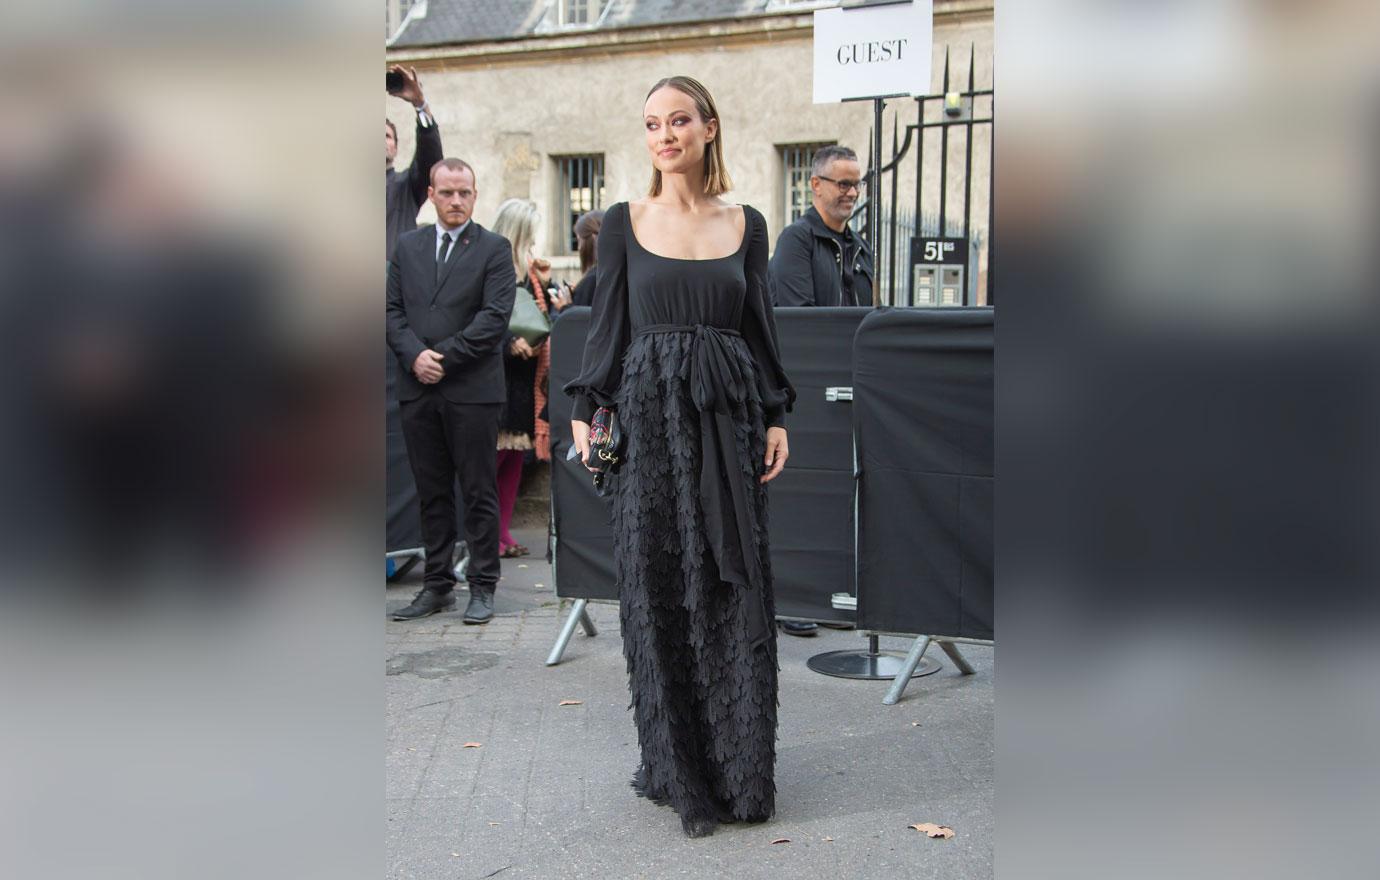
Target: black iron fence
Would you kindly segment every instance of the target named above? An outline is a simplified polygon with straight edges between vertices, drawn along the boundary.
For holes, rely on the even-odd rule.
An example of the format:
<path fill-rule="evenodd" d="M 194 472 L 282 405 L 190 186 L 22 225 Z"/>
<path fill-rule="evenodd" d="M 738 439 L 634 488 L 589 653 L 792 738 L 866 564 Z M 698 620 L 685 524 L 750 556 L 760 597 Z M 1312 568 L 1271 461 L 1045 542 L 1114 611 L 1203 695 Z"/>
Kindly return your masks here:
<path fill-rule="evenodd" d="M 901 120 L 906 105 L 893 102 L 880 113 L 883 133 L 888 110 L 891 117 L 890 158 L 870 170 L 866 197 L 855 209 L 854 225 L 872 242 L 877 263 L 879 303 L 887 305 L 989 305 L 995 303 L 992 266 L 992 209 L 994 89 L 976 89 L 976 51 L 970 46 L 966 90 L 955 90 L 951 83 L 951 55 L 946 47 L 941 93 L 913 99 L 914 122 Z M 902 197 L 901 180 L 906 161 L 913 161 L 914 191 Z M 878 228 L 873 235 L 867 228 L 869 201 L 878 201 Z"/>

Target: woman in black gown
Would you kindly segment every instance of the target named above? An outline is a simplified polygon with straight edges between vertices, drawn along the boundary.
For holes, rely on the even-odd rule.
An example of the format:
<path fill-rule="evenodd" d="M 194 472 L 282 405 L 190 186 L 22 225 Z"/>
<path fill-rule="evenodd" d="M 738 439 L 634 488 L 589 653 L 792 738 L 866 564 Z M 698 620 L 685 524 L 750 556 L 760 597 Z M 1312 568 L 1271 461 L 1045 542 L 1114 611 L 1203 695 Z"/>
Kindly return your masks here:
<path fill-rule="evenodd" d="M 766 483 L 782 472 L 788 453 L 784 417 L 796 395 L 781 366 L 767 289 L 768 233 L 760 212 L 719 198 L 731 185 L 723 161 L 722 132 L 712 99 L 702 85 L 686 77 L 672 77 L 653 86 L 644 108 L 647 145 L 654 169 L 649 197 L 609 208 L 598 239 L 598 280 L 580 376 L 563 387 L 574 399 L 572 430 L 582 460 L 587 460 L 590 417 L 597 406 L 613 407 L 628 438 L 627 459 L 615 481 L 612 523 L 624 650 L 642 758 L 631 783 L 637 794 L 674 807 L 688 836 L 710 835 L 720 821 L 764 821 L 774 813 L 774 771 L 778 667 L 768 536 Z"/>

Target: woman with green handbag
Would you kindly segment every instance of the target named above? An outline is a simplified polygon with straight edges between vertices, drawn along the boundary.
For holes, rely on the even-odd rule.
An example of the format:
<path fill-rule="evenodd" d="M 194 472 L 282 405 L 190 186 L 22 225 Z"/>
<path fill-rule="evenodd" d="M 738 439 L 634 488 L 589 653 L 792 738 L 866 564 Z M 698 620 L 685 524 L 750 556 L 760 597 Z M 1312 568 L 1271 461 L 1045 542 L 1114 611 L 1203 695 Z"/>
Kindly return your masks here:
<path fill-rule="evenodd" d="M 515 273 L 520 280 L 504 345 L 507 400 L 500 422 L 497 449 L 497 482 L 500 510 L 500 557 L 511 558 L 528 555 L 529 550 L 512 539 L 510 526 L 527 451 L 534 450 L 538 460 L 549 460 L 549 426 L 545 418 L 549 362 L 550 314 L 570 304 L 570 293 L 565 285 L 549 305 L 547 288 L 550 283 L 550 263 L 534 255 L 535 235 L 539 214 L 535 203 L 522 199 L 509 199 L 501 204 L 492 229 L 512 244 Z"/>

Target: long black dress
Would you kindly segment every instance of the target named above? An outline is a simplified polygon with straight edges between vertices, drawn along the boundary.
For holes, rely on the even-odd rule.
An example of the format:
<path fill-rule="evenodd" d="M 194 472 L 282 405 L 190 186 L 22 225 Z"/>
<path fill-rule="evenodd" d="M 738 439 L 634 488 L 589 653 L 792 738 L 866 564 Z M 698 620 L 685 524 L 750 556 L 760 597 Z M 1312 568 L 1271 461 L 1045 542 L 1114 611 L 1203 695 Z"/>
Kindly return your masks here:
<path fill-rule="evenodd" d="M 627 458 L 614 488 L 612 524 L 623 643 L 642 761 L 631 782 L 637 794 L 674 807 L 691 837 L 711 833 L 719 820 L 763 821 L 774 813 L 774 768 L 777 709 L 777 651 L 768 539 L 767 488 L 758 479 L 765 471 L 765 428 L 782 423 L 796 396 L 781 366 L 767 287 L 767 229 L 761 214 L 745 205 L 745 234 L 736 253 L 710 261 L 674 259 L 647 252 L 634 236 L 625 202 L 607 210 L 598 242 L 598 280 L 580 376 L 563 387 L 574 399 L 574 418 L 587 421 L 597 405 L 613 406 L 628 437 Z"/>

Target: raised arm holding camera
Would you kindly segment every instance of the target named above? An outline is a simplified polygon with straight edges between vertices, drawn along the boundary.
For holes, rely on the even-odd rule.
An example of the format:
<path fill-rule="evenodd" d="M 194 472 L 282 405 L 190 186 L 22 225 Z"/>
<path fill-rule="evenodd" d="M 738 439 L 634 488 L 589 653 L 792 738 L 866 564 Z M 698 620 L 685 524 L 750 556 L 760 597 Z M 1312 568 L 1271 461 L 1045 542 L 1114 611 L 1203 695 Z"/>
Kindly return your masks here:
<path fill-rule="evenodd" d="M 443 158 L 443 148 L 438 126 L 431 115 L 415 69 L 393 65 L 386 73 L 386 89 L 389 94 L 410 102 L 416 113 L 415 149 L 412 163 L 403 171 L 396 171 L 394 166 L 398 150 L 397 129 L 392 121 L 385 119 L 386 185 L 386 257 L 391 260 L 398 236 L 415 228 L 418 210 L 427 197 L 430 168 Z"/>

